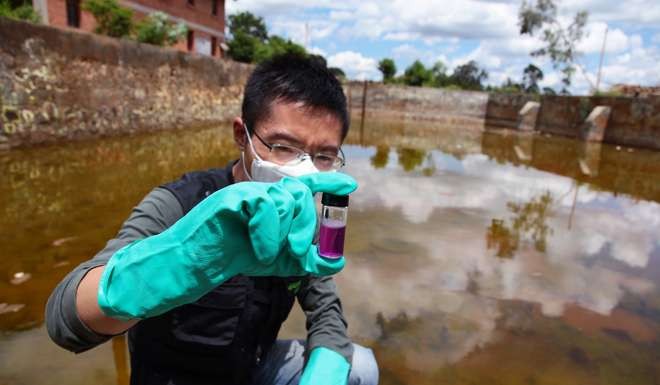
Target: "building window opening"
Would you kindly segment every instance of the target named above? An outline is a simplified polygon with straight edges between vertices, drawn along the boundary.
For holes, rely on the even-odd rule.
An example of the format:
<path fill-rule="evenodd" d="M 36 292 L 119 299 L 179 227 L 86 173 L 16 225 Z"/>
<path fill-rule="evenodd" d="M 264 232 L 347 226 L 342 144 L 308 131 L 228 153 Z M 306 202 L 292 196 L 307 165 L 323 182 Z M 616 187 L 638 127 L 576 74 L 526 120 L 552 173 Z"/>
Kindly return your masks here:
<path fill-rule="evenodd" d="M 79 28 L 80 26 L 81 11 L 80 10 L 80 0 L 66 0 L 66 4 L 67 26 L 72 27 Z"/>
<path fill-rule="evenodd" d="M 187 47 L 188 51 L 192 51 L 194 48 L 194 31 L 192 30 L 188 30 L 187 37 Z"/>
<path fill-rule="evenodd" d="M 193 6 L 195 5 L 195 0 L 187 0 L 188 5 Z"/>
<path fill-rule="evenodd" d="M 217 16 L 218 12 L 218 1 L 216 0 L 212 0 L 212 14 L 213 16 Z"/>
<path fill-rule="evenodd" d="M 217 56 L 218 46 L 218 41 L 217 37 L 212 37 L 211 40 L 211 56 Z"/>

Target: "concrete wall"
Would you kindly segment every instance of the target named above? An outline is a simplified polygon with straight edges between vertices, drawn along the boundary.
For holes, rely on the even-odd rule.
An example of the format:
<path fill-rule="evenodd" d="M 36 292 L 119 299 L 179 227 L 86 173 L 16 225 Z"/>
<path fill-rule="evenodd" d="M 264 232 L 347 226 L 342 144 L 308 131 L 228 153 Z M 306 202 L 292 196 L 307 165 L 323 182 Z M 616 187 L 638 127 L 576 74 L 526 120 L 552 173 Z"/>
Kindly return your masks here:
<path fill-rule="evenodd" d="M 518 113 L 527 101 L 537 100 L 541 103 L 541 107 L 536 125 L 536 131 L 575 138 L 580 138 L 583 123 L 591 111 L 597 106 L 611 106 L 611 112 L 603 140 L 604 142 L 618 145 L 656 149 L 660 149 L 660 96 L 650 96 L 641 98 L 613 97 L 534 96 L 519 94 L 491 94 L 488 101 L 485 125 L 487 129 L 496 129 L 500 128 L 517 129 Z"/>
<path fill-rule="evenodd" d="M 582 123 L 595 106 L 607 106 L 612 107 L 603 142 L 627 146 L 660 149 L 660 97 L 652 96 L 641 98 L 611 97 L 570 97 L 549 96 L 543 97 L 537 130 L 572 137 L 578 137 Z"/>
<path fill-rule="evenodd" d="M 530 129 L 546 133 L 574 138 L 583 138 L 583 125 L 587 117 L 596 106 L 611 106 L 611 112 L 603 138 L 604 142 L 624 146 L 660 149 L 660 96 L 651 96 L 640 98 L 616 97 L 579 97 L 509 94 L 446 90 L 441 89 L 387 85 L 380 83 L 367 83 L 366 93 L 364 121 L 368 123 L 375 120 L 387 121 L 402 120 L 413 130 L 416 122 L 422 121 L 472 130 L 493 129 L 519 129 L 519 112 L 528 101 L 540 102 L 540 109 Z M 350 104 L 353 128 L 364 127 L 362 112 L 364 89 L 364 82 L 348 82 L 344 86 Z"/>
<path fill-rule="evenodd" d="M 450 91 L 441 89 L 387 85 L 380 83 L 367 83 L 365 116 L 371 120 L 375 118 L 385 120 L 399 119 L 409 121 L 427 121 L 479 130 L 483 129 L 483 125 L 488 99 L 488 94 L 483 92 L 463 91 Z M 353 122 L 353 127 L 360 123 L 364 91 L 364 82 L 351 82 L 345 84 L 345 92 L 349 100 Z"/>
<path fill-rule="evenodd" d="M 243 86 L 252 67 L 244 64 L 210 58 L 128 41 L 113 39 L 91 34 L 0 19 L 0 147 L 12 147 L 40 143 L 194 125 L 212 124 L 230 118 L 239 113 Z"/>
<path fill-rule="evenodd" d="M 485 125 L 487 129 L 493 129 L 506 128 L 515 129 L 517 125 L 518 113 L 528 101 L 531 101 L 535 99 L 530 95 L 520 94 L 494 94 L 489 95 L 486 111 L 486 120 Z"/>

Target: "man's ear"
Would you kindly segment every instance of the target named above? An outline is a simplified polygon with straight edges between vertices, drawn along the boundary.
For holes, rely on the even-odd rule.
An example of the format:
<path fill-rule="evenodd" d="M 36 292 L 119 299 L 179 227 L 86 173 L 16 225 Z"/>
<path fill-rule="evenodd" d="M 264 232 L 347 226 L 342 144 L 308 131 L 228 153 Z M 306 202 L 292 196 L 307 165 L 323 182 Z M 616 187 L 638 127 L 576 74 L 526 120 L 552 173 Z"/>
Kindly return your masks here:
<path fill-rule="evenodd" d="M 233 130 L 234 140 L 237 145 L 241 151 L 245 150 L 247 139 L 243 121 L 241 117 L 236 117 L 233 122 Z"/>

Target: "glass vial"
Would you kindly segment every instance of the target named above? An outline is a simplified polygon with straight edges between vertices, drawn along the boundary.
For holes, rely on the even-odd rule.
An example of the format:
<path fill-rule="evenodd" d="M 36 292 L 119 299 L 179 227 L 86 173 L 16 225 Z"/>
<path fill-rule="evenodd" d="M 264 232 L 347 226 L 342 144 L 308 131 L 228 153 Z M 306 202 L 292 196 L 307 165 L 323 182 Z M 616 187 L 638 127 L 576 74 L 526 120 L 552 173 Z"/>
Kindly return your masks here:
<path fill-rule="evenodd" d="M 347 220 L 348 203 L 349 199 L 348 195 L 343 196 L 326 193 L 322 194 L 322 204 L 318 246 L 319 250 L 319 255 L 326 258 L 333 259 L 337 259 L 344 255 L 344 246 L 345 232 Z"/>

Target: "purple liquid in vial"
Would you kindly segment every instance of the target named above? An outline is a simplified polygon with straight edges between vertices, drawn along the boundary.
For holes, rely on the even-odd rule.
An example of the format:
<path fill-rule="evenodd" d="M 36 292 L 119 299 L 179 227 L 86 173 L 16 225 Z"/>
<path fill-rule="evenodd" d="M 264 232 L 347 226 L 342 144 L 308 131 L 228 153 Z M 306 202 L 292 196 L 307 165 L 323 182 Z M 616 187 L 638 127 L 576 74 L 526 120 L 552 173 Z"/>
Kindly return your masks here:
<path fill-rule="evenodd" d="M 331 259 L 335 259 L 339 258 L 343 255 L 345 232 L 346 227 L 344 222 L 337 220 L 327 219 L 323 219 L 320 226 L 319 237 L 319 255 Z"/>

